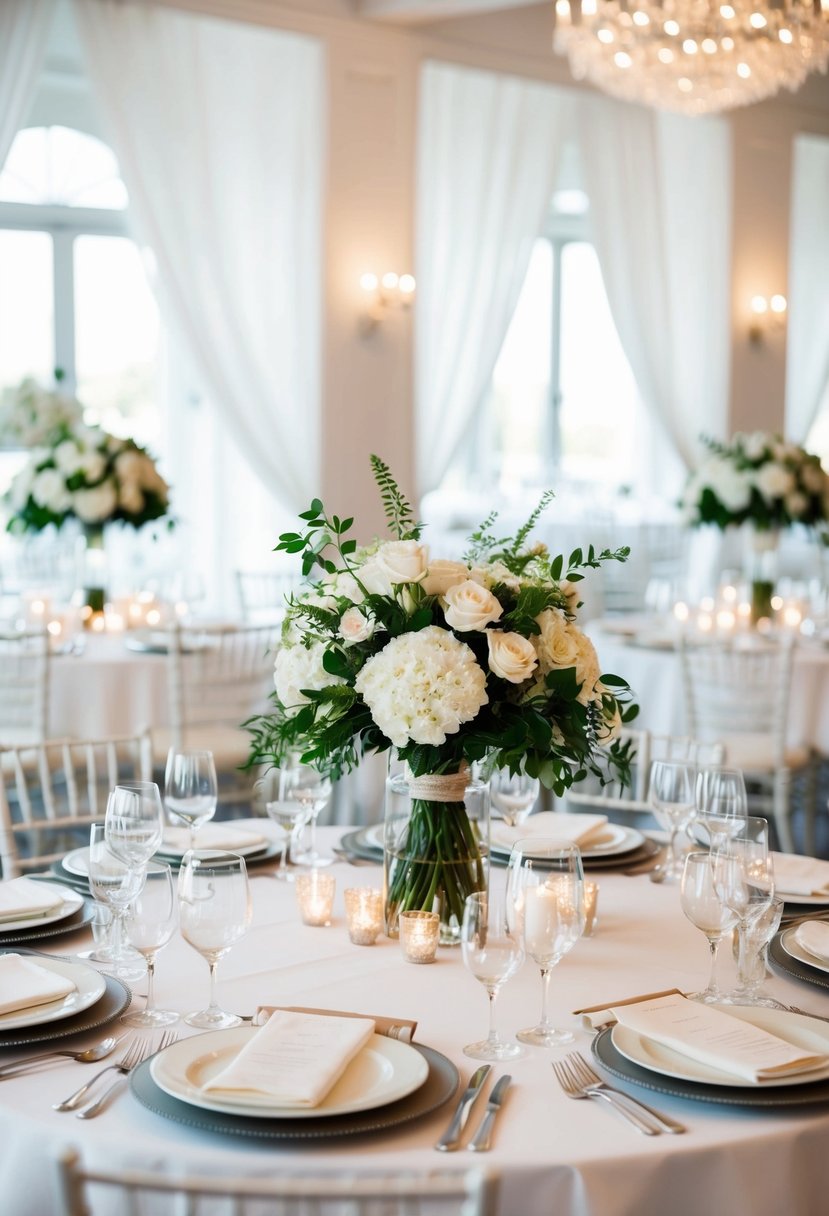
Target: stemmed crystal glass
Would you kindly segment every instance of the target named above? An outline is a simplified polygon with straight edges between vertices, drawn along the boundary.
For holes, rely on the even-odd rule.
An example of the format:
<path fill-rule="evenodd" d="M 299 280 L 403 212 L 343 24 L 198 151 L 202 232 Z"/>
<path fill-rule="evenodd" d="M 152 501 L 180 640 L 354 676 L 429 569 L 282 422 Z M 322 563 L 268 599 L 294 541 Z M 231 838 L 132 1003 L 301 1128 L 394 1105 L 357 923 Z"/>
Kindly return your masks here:
<path fill-rule="evenodd" d="M 280 771 L 280 802 L 296 802 L 304 815 L 303 826 L 310 823 L 310 836 L 307 848 L 297 851 L 293 859 L 295 863 L 316 868 L 330 865 L 335 858 L 318 853 L 316 845 L 316 832 L 317 818 L 331 797 L 332 787 L 330 780 L 310 765 L 296 764 Z"/>
<path fill-rule="evenodd" d="M 245 860 L 236 854 L 211 850 L 191 850 L 185 854 L 179 874 L 178 887 L 181 932 L 184 939 L 208 961 L 211 979 L 209 1005 L 205 1010 L 186 1016 L 185 1021 L 190 1025 L 210 1029 L 223 1029 L 240 1024 L 240 1017 L 221 1010 L 216 999 L 216 978 L 218 962 L 247 932 L 253 915 Z"/>
<path fill-rule="evenodd" d="M 279 865 L 273 877 L 283 881 L 294 881 L 294 875 L 289 867 L 293 862 L 293 851 L 296 846 L 299 835 L 309 820 L 307 808 L 300 802 L 277 799 L 265 802 L 266 811 L 270 819 L 284 831 L 284 840 Z"/>
<path fill-rule="evenodd" d="M 702 768 L 697 775 L 695 789 L 696 819 L 704 833 L 700 841 L 707 844 L 715 851 L 744 824 L 748 811 L 747 793 L 742 770 L 717 766 Z"/>
<path fill-rule="evenodd" d="M 510 854 L 507 884 L 507 915 L 511 930 L 521 937 L 526 954 L 541 968 L 542 986 L 542 1006 L 540 1022 L 535 1026 L 517 1033 L 519 1041 L 535 1045 L 553 1047 L 574 1040 L 572 1032 L 555 1029 L 548 1016 L 549 981 L 552 969 L 573 946 L 582 934 L 585 921 L 583 869 L 581 855 L 576 846 L 547 838 L 531 837 L 517 843 Z"/>
<path fill-rule="evenodd" d="M 200 827 L 214 817 L 218 796 L 217 776 L 212 752 L 208 750 L 179 750 L 170 747 L 166 764 L 164 802 L 166 809 L 173 818 L 184 823 L 189 831 L 189 849 L 194 848 L 196 834 Z"/>
<path fill-rule="evenodd" d="M 655 816 L 661 827 L 669 832 L 669 842 L 665 860 L 656 872 L 658 881 L 670 881 L 681 876 L 681 864 L 676 855 L 676 839 L 678 834 L 688 826 L 695 814 L 695 785 L 696 769 L 693 762 L 658 760 L 651 763 L 649 779 L 649 801 Z"/>
<path fill-rule="evenodd" d="M 156 1009 L 154 1003 L 154 976 L 156 955 L 171 939 L 175 930 L 177 918 L 176 896 L 170 866 L 164 863 L 148 863 L 144 870 L 144 883 L 141 890 L 128 906 L 124 920 L 127 936 L 132 946 L 144 957 L 147 967 L 147 993 L 144 1010 L 127 1013 L 121 1019 L 126 1025 L 152 1029 L 178 1022 L 179 1014 L 172 1011 Z"/>
<path fill-rule="evenodd" d="M 680 899 L 683 912 L 693 925 L 702 931 L 708 939 L 711 955 L 710 976 L 706 990 L 693 994 L 692 998 L 705 1003 L 712 1003 L 723 999 L 717 980 L 717 962 L 719 950 L 723 937 L 735 927 L 738 919 L 736 914 L 722 899 L 717 889 L 714 861 L 710 853 L 694 852 L 686 855 L 680 889 Z"/>
<path fill-rule="evenodd" d="M 736 991 L 727 998 L 730 1003 L 743 1004 L 776 1005 L 750 984 L 750 968 L 754 960 L 749 958 L 749 938 L 757 921 L 769 911 L 775 895 L 773 861 L 768 849 L 768 822 L 758 817 L 747 816 L 742 826 L 720 842 L 717 849 L 711 852 L 717 893 L 722 901 L 736 916 L 738 937 L 738 983 Z"/>
<path fill-rule="evenodd" d="M 107 963 L 113 967 L 114 974 L 120 979 L 133 980 L 142 978 L 144 974 L 144 965 L 137 952 L 128 948 L 125 943 L 124 918 L 129 905 L 140 893 L 144 882 L 143 868 L 133 866 L 115 854 L 109 846 L 105 825 L 99 823 L 90 825 L 90 843 L 88 863 L 88 875 L 92 896 L 111 910 L 113 918 L 111 946 Z"/>
<path fill-rule="evenodd" d="M 157 784 L 150 782 L 130 782 L 116 785 L 108 797 L 105 821 L 105 833 L 108 846 L 115 855 L 133 868 L 140 868 L 151 858 L 161 844 L 163 829 L 163 821 L 161 797 Z"/>
<path fill-rule="evenodd" d="M 524 1051 L 518 1044 L 504 1042 L 495 1025 L 495 1004 L 501 986 L 515 975 L 525 958 L 520 934 L 511 930 L 507 921 L 505 904 L 484 892 L 474 892 L 466 898 L 461 933 L 463 960 L 466 967 L 485 987 L 489 1000 L 489 1029 L 487 1038 L 463 1047 L 464 1054 L 472 1058 L 487 1060 L 508 1060 L 524 1055 Z"/>
<path fill-rule="evenodd" d="M 517 826 L 523 823 L 531 812 L 538 798 L 540 787 L 539 780 L 527 776 L 524 772 L 512 773 L 506 769 L 496 767 L 489 778 L 491 809 L 493 816 L 500 819 L 509 827 Z"/>

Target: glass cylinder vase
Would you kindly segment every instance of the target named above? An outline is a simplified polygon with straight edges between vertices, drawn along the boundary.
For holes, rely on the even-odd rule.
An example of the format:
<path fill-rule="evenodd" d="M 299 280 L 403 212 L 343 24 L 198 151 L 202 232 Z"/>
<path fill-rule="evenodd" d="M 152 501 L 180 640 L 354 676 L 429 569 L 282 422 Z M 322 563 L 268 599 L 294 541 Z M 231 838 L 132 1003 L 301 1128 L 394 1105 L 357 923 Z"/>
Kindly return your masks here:
<path fill-rule="evenodd" d="M 751 619 L 754 626 L 762 619 L 771 619 L 773 612 L 771 601 L 774 593 L 777 576 L 780 533 L 776 528 L 760 529 L 747 524 L 744 536 L 744 576 L 750 587 L 751 603 Z"/>
<path fill-rule="evenodd" d="M 399 914 L 405 911 L 437 911 L 440 917 L 440 945 L 459 944 L 465 899 L 470 893 L 488 889 L 490 811 L 489 784 L 466 770 L 448 774 L 433 774 L 415 779 L 407 769 L 389 776 L 386 784 L 384 835 L 384 901 L 385 931 L 388 937 L 397 937 Z"/>
<path fill-rule="evenodd" d="M 94 620 L 103 615 L 107 594 L 108 572 L 104 525 L 84 525 L 79 541 L 77 582 L 80 589 L 77 598 L 83 614 L 85 627 L 90 628 Z"/>

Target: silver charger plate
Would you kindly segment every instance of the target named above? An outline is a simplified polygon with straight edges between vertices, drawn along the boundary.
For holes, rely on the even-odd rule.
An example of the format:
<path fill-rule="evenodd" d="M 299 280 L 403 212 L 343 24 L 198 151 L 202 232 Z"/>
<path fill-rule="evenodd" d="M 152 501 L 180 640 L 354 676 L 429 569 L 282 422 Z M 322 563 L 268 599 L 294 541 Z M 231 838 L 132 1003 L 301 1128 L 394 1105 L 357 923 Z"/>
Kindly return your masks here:
<path fill-rule="evenodd" d="M 0 1034 L 0 1052 L 5 1048 L 18 1048 L 49 1041 L 68 1039 L 105 1025 L 121 1015 L 131 1002 L 132 994 L 129 988 L 121 981 L 111 976 L 105 976 L 105 991 L 98 1001 L 87 1009 L 74 1016 L 58 1021 L 6 1032 Z M 36 951 L 20 951 L 36 955 Z"/>
<path fill-rule="evenodd" d="M 829 990 L 829 974 L 822 970 L 818 966 L 812 967 L 791 956 L 785 949 L 780 940 L 786 928 L 773 937 L 769 946 L 768 955 L 769 961 L 776 970 L 810 984 Z"/>
<path fill-rule="evenodd" d="M 430 1114 L 450 1101 L 457 1094 L 460 1078 L 457 1068 L 449 1059 L 433 1049 L 416 1044 L 411 1045 L 426 1058 L 429 1068 L 428 1080 L 411 1094 L 391 1104 L 376 1109 L 338 1116 L 297 1120 L 258 1118 L 214 1112 L 191 1106 L 168 1095 L 152 1080 L 151 1061 L 147 1060 L 130 1074 L 130 1088 L 139 1102 L 154 1113 L 187 1126 L 220 1134 L 270 1141 L 294 1142 L 324 1140 L 382 1131 Z"/>
<path fill-rule="evenodd" d="M 68 917 L 60 921 L 50 923 L 41 927 L 33 927 L 12 932 L 0 934 L 0 951 L 11 945 L 34 943 L 41 940 L 75 932 L 89 924 L 93 920 L 94 912 L 92 903 L 89 899 L 85 899 L 80 907 Z"/>

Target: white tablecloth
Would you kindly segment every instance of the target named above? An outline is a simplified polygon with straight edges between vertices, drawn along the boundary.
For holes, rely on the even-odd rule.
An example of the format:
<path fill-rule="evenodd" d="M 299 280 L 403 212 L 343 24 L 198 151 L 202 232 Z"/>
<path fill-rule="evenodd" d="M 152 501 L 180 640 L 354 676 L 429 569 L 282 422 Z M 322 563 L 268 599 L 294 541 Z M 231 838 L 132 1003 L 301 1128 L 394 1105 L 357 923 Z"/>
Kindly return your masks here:
<path fill-rule="evenodd" d="M 804 1113 L 751 1112 L 652 1095 L 650 1100 L 688 1125 L 687 1135 L 644 1138 L 599 1104 L 566 1100 L 554 1080 L 549 1061 L 563 1053 L 530 1048 L 526 1057 L 492 1072 L 510 1071 L 515 1081 L 496 1129 L 494 1148 L 481 1162 L 502 1175 L 498 1216 L 696 1216 L 703 1212 L 740 1216 L 813 1216 L 826 1211 L 829 1192 L 829 1107 Z M 64 1061 L 35 1076 L 0 1081 L 0 1192 L 3 1216 L 45 1216 L 52 1211 L 47 1163 L 60 1146 L 75 1145 L 87 1162 L 110 1166 L 141 1165 L 171 1173 L 273 1175 L 291 1171 L 469 1168 L 477 1160 L 465 1150 L 447 1158 L 432 1148 L 447 1123 L 452 1107 L 385 1134 L 321 1146 L 259 1145 L 193 1130 L 153 1115 L 125 1091 L 106 1114 L 86 1123 L 50 1108 L 90 1075 L 90 1067 Z M 484 1035 L 487 1016 L 485 990 L 464 969 L 459 950 L 443 950 L 435 966 L 406 965 L 396 942 L 382 939 L 372 948 L 351 946 L 344 928 L 342 892 L 346 886 L 380 884 L 380 870 L 338 864 L 336 920 L 330 929 L 301 926 L 291 888 L 253 870 L 254 927 L 220 964 L 219 997 L 228 1009 L 250 1014 L 258 1003 L 278 1002 L 417 1018 L 417 1040 L 446 1054 L 468 1079 L 476 1064 L 462 1055 L 463 1044 Z M 600 875 L 599 928 L 594 938 L 581 941 L 553 973 L 551 1009 L 559 1023 L 577 1028 L 572 1008 L 672 986 L 690 989 L 703 985 L 708 969 L 707 941 L 681 914 L 677 888 L 622 875 Z M 205 961 L 177 937 L 157 959 L 158 1004 L 186 1012 L 206 1003 L 208 976 Z M 529 961 L 500 994 L 499 1025 L 508 1034 L 535 1021 L 540 1005 L 540 974 Z M 816 1012 L 829 1013 L 829 994 L 777 977 L 769 986 L 778 997 Z M 576 1047 L 589 1054 L 590 1035 L 578 1028 Z M 333 844 L 339 832 L 326 828 L 321 842 Z M 70 946 L 55 942 L 51 952 L 69 953 Z M 95 1205 L 94 1216 L 113 1210 Z M 83 948 L 80 934 L 70 948 Z"/>
<path fill-rule="evenodd" d="M 146 727 L 156 727 L 170 723 L 166 655 L 140 652 L 127 649 L 125 634 L 94 635 L 84 634 L 84 645 L 81 654 L 57 654 L 51 661 L 48 733 L 50 737 L 100 738 L 107 735 L 136 733 Z"/>

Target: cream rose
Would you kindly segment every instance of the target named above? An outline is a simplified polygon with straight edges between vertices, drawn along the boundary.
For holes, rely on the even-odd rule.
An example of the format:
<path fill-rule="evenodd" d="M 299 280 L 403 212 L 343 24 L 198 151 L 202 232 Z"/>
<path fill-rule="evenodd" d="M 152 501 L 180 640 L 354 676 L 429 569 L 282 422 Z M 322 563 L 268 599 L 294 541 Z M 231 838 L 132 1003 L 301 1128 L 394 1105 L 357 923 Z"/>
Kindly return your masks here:
<path fill-rule="evenodd" d="M 757 488 L 767 501 L 772 499 L 783 498 L 793 490 L 795 482 L 793 474 L 781 464 L 771 462 L 757 470 L 755 479 Z"/>
<path fill-rule="evenodd" d="M 368 618 L 358 607 L 350 607 L 343 615 L 340 621 L 338 632 L 340 637 L 348 644 L 360 643 L 369 639 L 374 634 L 374 622 Z"/>
<path fill-rule="evenodd" d="M 599 679 L 601 672 L 597 654 L 591 641 L 583 634 L 579 630 L 575 630 L 577 641 L 576 677 L 581 686 L 577 699 L 583 704 L 587 704 L 595 697 L 595 687 Z"/>
<path fill-rule="evenodd" d="M 479 631 L 485 629 L 488 624 L 497 620 L 502 616 L 503 608 L 495 596 L 489 591 L 472 580 L 468 579 L 448 589 L 445 596 L 446 606 L 444 610 L 446 622 L 452 628 L 461 631 Z"/>
<path fill-rule="evenodd" d="M 380 546 L 376 552 L 357 572 L 358 578 L 369 594 L 390 595 L 395 585 L 421 581 L 427 574 L 429 548 L 414 540 L 389 542 Z"/>
<path fill-rule="evenodd" d="M 531 641 L 519 634 L 512 632 L 508 633 L 498 630 L 488 630 L 487 635 L 489 654 L 489 668 L 495 675 L 512 683 L 518 684 L 529 678 L 537 665 L 538 659 Z"/>
<path fill-rule="evenodd" d="M 439 559 L 429 564 L 422 586 L 426 594 L 444 596 L 451 587 L 469 579 L 470 575 L 468 567 L 462 563 L 449 560 Z"/>
<path fill-rule="evenodd" d="M 561 609 L 547 609 L 536 618 L 540 629 L 540 634 L 537 647 L 542 669 L 545 673 L 556 668 L 576 667 L 579 651 L 578 634 L 569 627 L 566 617 Z"/>

